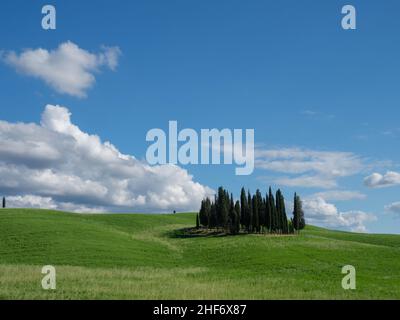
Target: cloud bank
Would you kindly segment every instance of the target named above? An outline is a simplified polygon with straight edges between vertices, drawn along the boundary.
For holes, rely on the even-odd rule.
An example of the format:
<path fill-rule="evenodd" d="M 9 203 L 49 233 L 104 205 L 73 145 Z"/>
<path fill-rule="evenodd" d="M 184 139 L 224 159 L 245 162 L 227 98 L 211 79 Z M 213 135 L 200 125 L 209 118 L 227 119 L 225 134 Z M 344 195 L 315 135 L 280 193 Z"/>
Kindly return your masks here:
<path fill-rule="evenodd" d="M 397 216 L 398 217 L 400 217 L 400 202 L 394 202 L 390 204 L 385 206 L 385 211 L 389 212 Z"/>
<path fill-rule="evenodd" d="M 358 191 L 346 190 L 329 190 L 331 191 L 327 191 L 319 192 L 314 194 L 313 197 L 318 197 L 322 198 L 327 201 L 342 201 L 357 200 L 361 200 L 366 198 L 367 196 L 364 194 Z"/>
<path fill-rule="evenodd" d="M 393 186 L 400 185 L 400 173 L 392 171 L 388 171 L 383 175 L 378 173 L 374 173 L 364 178 L 364 185 L 371 188 L 380 188 L 389 187 Z"/>
<path fill-rule="evenodd" d="M 11 206 L 48 208 L 84 212 L 111 211 L 115 212 L 152 211 L 163 212 L 197 210 L 200 202 L 205 196 L 214 193 L 211 189 L 193 181 L 192 177 L 186 170 L 174 165 L 150 166 L 132 156 L 120 153 L 116 147 L 109 142 L 102 142 L 98 136 L 86 133 L 71 122 L 71 115 L 67 108 L 47 104 L 42 116 L 40 125 L 32 123 L 11 123 L 0 120 L 0 193 L 9 196 L 8 202 Z"/>
<path fill-rule="evenodd" d="M 260 169 L 286 174 L 286 176 L 279 177 L 274 181 L 278 184 L 293 187 L 303 187 L 322 188 L 326 189 L 338 187 L 337 179 L 354 175 L 360 172 L 364 167 L 362 159 L 353 153 L 347 152 L 323 151 L 318 151 L 299 148 L 287 148 L 283 149 L 256 150 L 256 167 Z"/>
<path fill-rule="evenodd" d="M 353 211 L 339 212 L 335 205 L 327 202 L 321 197 L 317 197 L 313 198 L 307 198 L 303 200 L 303 207 L 307 223 L 313 224 L 329 228 L 348 229 L 354 232 L 367 232 L 365 224 L 367 222 L 377 220 L 376 216 L 362 211 Z"/>
<path fill-rule="evenodd" d="M 94 85 L 95 81 L 95 77 L 94 73 L 98 72 L 102 67 L 106 67 L 112 70 L 116 69 L 121 52 L 118 47 L 107 47 L 103 46 L 101 52 L 94 54 L 80 48 L 75 44 L 69 41 L 59 45 L 55 50 L 49 51 L 41 48 L 35 49 L 26 49 L 22 53 L 18 54 L 13 51 L 1 54 L 1 59 L 7 64 L 15 68 L 19 73 L 37 78 L 42 80 L 53 89 L 60 93 L 82 98 L 86 96 L 86 91 Z"/>

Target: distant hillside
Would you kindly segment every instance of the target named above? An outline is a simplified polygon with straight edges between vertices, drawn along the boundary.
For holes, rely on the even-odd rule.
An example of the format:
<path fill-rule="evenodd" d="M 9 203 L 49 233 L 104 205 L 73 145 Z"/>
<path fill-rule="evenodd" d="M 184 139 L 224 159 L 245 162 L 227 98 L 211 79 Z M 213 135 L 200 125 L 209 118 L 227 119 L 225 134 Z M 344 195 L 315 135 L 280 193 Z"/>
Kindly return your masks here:
<path fill-rule="evenodd" d="M 193 226 L 196 215 L 189 213 L 164 215 L 152 214 L 110 214 L 98 215 L 76 214 L 42 210 L 18 209 L 0 209 L 0 298 L 49 299 L 117 299 L 348 299 L 374 298 L 383 299 L 400 299 L 400 235 L 377 235 L 348 233 L 307 226 L 300 236 L 286 236 L 242 235 L 222 237 L 180 237 L 177 230 Z M 341 267 L 350 264 L 357 269 L 357 290 L 347 292 L 341 288 Z M 40 284 L 43 276 L 40 272 L 43 265 L 55 265 L 57 272 L 57 291 L 44 291 Z"/>

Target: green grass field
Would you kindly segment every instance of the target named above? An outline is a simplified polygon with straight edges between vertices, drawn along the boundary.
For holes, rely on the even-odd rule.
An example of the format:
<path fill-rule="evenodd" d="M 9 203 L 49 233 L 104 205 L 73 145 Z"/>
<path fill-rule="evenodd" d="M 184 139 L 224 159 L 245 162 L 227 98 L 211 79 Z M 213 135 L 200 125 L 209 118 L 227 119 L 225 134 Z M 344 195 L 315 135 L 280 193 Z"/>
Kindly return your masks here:
<path fill-rule="evenodd" d="M 87 215 L 38 210 L 2 209 L 0 213 L 0 299 L 376 299 L 400 299 L 400 236 L 360 234 L 332 231 L 308 226 L 300 236 L 284 236 L 244 235 L 221 237 L 179 237 L 178 229 L 194 226 L 194 214 L 157 215 L 127 214 Z M 49 291 L 41 289 L 41 268 L 45 265 L 54 265 L 57 272 L 57 290 Z M 349 264 L 355 266 L 357 271 L 357 289 L 346 291 L 341 288 L 341 267 Z"/>

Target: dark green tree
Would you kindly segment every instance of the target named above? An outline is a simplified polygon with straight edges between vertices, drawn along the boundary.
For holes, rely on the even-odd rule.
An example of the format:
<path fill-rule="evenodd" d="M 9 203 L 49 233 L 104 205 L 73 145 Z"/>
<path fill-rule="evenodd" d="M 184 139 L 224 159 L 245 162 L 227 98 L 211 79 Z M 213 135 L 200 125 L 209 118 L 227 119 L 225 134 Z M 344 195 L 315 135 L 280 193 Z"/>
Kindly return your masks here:
<path fill-rule="evenodd" d="M 246 193 L 244 188 L 243 186 L 241 190 L 240 201 L 240 205 L 241 209 L 240 216 L 240 224 L 242 225 L 242 229 L 246 227 L 247 215 L 247 200 Z"/>
<path fill-rule="evenodd" d="M 228 218 L 229 214 L 229 196 L 226 191 L 222 188 L 224 187 L 219 187 L 218 190 L 218 194 L 216 203 L 217 211 L 217 221 L 218 227 L 225 228 L 227 227 Z"/>
<path fill-rule="evenodd" d="M 265 203 L 265 226 L 268 232 L 271 232 L 271 208 L 268 193 L 266 194 Z"/>
<path fill-rule="evenodd" d="M 215 203 L 214 201 L 211 205 L 210 212 L 209 224 L 209 228 L 216 228 L 217 226 L 217 212 Z"/>
<path fill-rule="evenodd" d="M 247 213 L 248 219 L 247 223 L 246 228 L 248 232 L 252 232 L 253 224 L 253 211 L 252 198 L 250 193 L 248 190 L 248 198 L 247 200 L 248 204 Z"/>
<path fill-rule="evenodd" d="M 228 224 L 228 228 L 230 233 L 232 234 L 236 234 L 236 226 L 237 220 L 234 203 L 233 196 L 231 193 L 230 200 L 229 213 Z"/>
<path fill-rule="evenodd" d="M 210 222 L 211 206 L 211 202 L 209 198 L 207 196 L 205 203 L 205 213 L 206 219 L 205 223 L 206 222 L 205 226 L 209 227 Z"/>
<path fill-rule="evenodd" d="M 208 225 L 206 223 L 205 204 L 205 199 L 201 201 L 201 206 L 198 215 L 196 215 L 196 220 L 199 219 L 199 223 L 202 223 L 200 224 L 204 226 Z M 196 223 L 197 225 L 197 222 Z"/>
<path fill-rule="evenodd" d="M 294 198 L 293 220 L 293 225 L 295 230 L 298 231 L 304 229 L 305 225 L 306 225 L 304 216 L 304 212 L 302 208 L 302 202 L 299 196 L 295 193 Z"/>
<path fill-rule="evenodd" d="M 199 229 L 200 227 L 200 223 L 199 214 L 197 214 L 196 217 L 196 229 Z"/>
<path fill-rule="evenodd" d="M 2 208 L 6 208 L 6 199 L 7 198 L 3 197 L 2 202 Z"/>
<path fill-rule="evenodd" d="M 235 232 L 236 234 L 240 232 L 240 223 L 241 213 L 241 209 L 239 201 L 236 201 L 234 208 L 236 218 L 235 221 Z"/>
<path fill-rule="evenodd" d="M 278 215 L 280 223 L 280 232 L 284 234 L 287 234 L 288 232 L 288 224 L 285 206 L 285 202 L 281 190 L 278 190 L 276 196 L 277 203 L 277 207 Z"/>
<path fill-rule="evenodd" d="M 277 217 L 277 213 L 275 201 L 274 196 L 273 197 L 271 186 L 269 189 L 269 202 L 271 218 L 271 232 L 272 232 L 276 233 L 278 230 Z"/>
<path fill-rule="evenodd" d="M 253 213 L 252 220 L 252 232 L 260 232 L 260 212 L 262 201 L 261 199 L 260 201 L 261 195 L 261 194 L 259 190 L 257 190 L 255 195 L 253 196 L 252 203 L 253 210 L 252 215 Z"/>
<path fill-rule="evenodd" d="M 257 222 L 256 226 L 257 232 L 261 232 L 261 228 L 264 223 L 265 208 L 263 204 L 263 200 L 262 195 L 259 189 L 257 189 L 255 194 L 257 205 Z"/>
<path fill-rule="evenodd" d="M 278 233 L 282 233 L 282 216 L 281 205 L 280 190 L 279 188 L 276 192 L 275 198 L 276 204 L 276 217 L 277 231 Z"/>
<path fill-rule="evenodd" d="M 291 218 L 289 222 L 289 223 L 288 227 L 289 231 L 290 234 L 294 234 L 295 230 L 294 232 L 293 221 L 293 219 Z"/>

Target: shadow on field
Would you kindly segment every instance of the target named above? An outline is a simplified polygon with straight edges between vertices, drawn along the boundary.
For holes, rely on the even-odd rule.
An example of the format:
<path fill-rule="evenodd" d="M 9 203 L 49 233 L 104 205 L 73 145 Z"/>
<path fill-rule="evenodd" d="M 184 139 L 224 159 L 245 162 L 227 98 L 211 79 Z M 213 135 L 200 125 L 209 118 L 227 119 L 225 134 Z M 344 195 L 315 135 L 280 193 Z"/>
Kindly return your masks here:
<path fill-rule="evenodd" d="M 240 233 L 235 235 L 229 234 L 222 230 L 210 229 L 202 228 L 198 229 L 194 227 L 190 228 L 184 228 L 171 231 L 167 232 L 166 235 L 171 238 L 187 238 L 208 237 L 217 237 L 238 236 L 243 236 L 248 234 L 242 232 Z"/>

